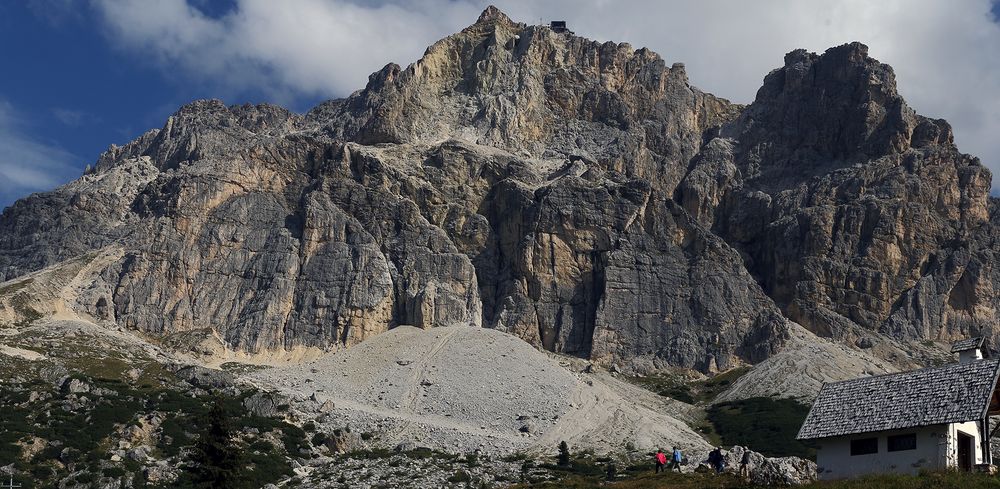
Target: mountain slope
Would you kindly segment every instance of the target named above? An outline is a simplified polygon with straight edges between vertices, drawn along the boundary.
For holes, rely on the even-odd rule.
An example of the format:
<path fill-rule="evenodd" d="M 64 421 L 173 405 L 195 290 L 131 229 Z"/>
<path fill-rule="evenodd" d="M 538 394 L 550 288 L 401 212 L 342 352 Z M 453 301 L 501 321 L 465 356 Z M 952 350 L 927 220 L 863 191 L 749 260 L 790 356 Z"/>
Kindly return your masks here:
<path fill-rule="evenodd" d="M 491 6 L 473 25 L 430 46 L 422 59 L 404 69 L 389 64 L 349 98 L 329 101 L 301 116 L 270 105 L 228 107 L 217 101 L 198 101 L 181 108 L 161 128 L 103 154 L 94 170 L 64 187 L 18 201 L 0 216 L 0 279 L 11 279 L 97 251 L 120 250 L 119 258 L 102 264 L 74 295 L 74 313 L 158 336 L 210 327 L 232 347 L 253 353 L 275 350 L 329 349 L 354 344 L 399 325 L 497 327 L 546 350 L 589 358 L 603 365 L 641 372 L 672 366 L 711 372 L 764 361 L 801 334 L 791 322 L 902 367 L 922 363 L 935 354 L 918 343 L 984 333 L 995 342 L 995 220 L 989 221 L 989 171 L 954 147 L 948 123 L 917 116 L 897 94 L 892 69 L 868 57 L 864 45 L 847 44 L 818 55 L 795 50 L 766 80 L 752 105 L 741 107 L 690 86 L 681 64 L 667 65 L 657 54 L 625 44 L 599 43 L 543 27 L 515 23 Z"/>

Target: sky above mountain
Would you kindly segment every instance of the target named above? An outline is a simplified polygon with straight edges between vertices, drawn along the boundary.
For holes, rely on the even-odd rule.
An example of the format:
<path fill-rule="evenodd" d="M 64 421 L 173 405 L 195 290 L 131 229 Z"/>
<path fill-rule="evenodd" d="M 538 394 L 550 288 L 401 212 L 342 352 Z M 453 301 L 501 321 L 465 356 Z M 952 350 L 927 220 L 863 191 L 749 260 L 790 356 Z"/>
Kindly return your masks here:
<path fill-rule="evenodd" d="M 325 99 L 345 96 L 364 86 L 368 75 L 391 61 L 404 65 L 418 59 L 428 44 L 473 22 L 488 2 L 465 0 L 394 1 L 334 0 L 157 0 L 27 0 L 23 2 L 0 2 L 0 59 L 6 69 L 0 79 L 0 208 L 32 192 L 48 190 L 77 177 L 110 143 L 123 144 L 150 128 L 159 127 L 178 106 L 198 98 L 219 98 L 227 103 L 274 102 L 302 113 Z M 669 63 L 684 62 L 693 85 L 737 102 L 750 103 L 766 72 L 781 65 L 784 53 L 800 47 L 816 51 L 855 40 L 868 44 L 872 56 L 895 67 L 901 94 L 922 115 L 947 119 L 954 126 L 959 149 L 979 157 L 1000 176 L 1000 4 L 994 0 L 908 0 L 819 2 L 718 0 L 695 2 L 580 0 L 497 0 L 493 2 L 516 21 L 531 23 L 565 20 L 576 34 L 598 40 L 612 40 L 653 49 Z"/>

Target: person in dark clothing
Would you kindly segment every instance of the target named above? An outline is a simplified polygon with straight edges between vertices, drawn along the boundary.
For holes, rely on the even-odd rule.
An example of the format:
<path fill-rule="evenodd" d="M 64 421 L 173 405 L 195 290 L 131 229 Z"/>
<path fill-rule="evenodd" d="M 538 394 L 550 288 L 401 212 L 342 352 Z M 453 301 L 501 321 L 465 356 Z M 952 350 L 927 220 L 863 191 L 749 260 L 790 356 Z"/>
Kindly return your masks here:
<path fill-rule="evenodd" d="M 662 450 L 658 450 L 655 456 L 655 473 L 659 473 L 663 468 L 667 461 L 666 455 L 664 454 Z"/>
<path fill-rule="evenodd" d="M 750 450 L 746 448 L 743 452 L 740 462 L 740 466 L 739 473 L 740 471 L 740 476 L 746 480 L 750 480 L 750 471 L 749 467 L 750 457 Z"/>
<path fill-rule="evenodd" d="M 722 473 L 725 468 L 725 462 L 720 447 L 716 447 L 714 450 L 709 453 L 708 460 L 709 464 L 715 469 L 716 473 Z"/>

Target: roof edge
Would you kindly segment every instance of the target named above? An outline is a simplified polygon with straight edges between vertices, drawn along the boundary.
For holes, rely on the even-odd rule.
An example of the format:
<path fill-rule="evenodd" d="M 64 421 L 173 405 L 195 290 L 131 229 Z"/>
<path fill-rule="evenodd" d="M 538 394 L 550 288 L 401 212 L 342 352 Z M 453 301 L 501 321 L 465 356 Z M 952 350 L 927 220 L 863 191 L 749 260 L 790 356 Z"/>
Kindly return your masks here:
<path fill-rule="evenodd" d="M 978 360 L 967 363 L 953 363 L 941 366 L 923 368 L 914 370 L 861 377 L 823 384 L 814 401 L 795 438 L 797 440 L 810 440 L 851 436 L 867 433 L 876 433 L 916 428 L 946 424 L 979 421 L 987 416 L 992 399 L 1000 381 L 1000 358 Z M 873 379 L 897 376 L 905 376 L 923 372 L 943 371 L 955 368 L 967 367 L 973 364 L 982 364 L 986 362 L 992 363 L 992 372 L 991 387 L 978 416 L 971 419 L 954 419 L 944 422 L 920 423 L 896 427 L 888 430 L 868 431 L 854 431 L 822 436 L 803 435 L 803 430 L 808 426 L 818 421 L 812 420 L 817 403 L 831 387 L 856 382 L 867 382 Z M 970 410 L 975 408 L 970 405 Z M 967 417 L 973 413 L 967 413 Z"/>
<path fill-rule="evenodd" d="M 998 361 L 994 369 L 994 376 L 991 389 L 990 394 L 987 398 L 981 414 L 980 418 L 986 418 L 988 414 L 990 404 L 997 387 L 997 383 L 1000 378 L 1000 361 Z"/>
<path fill-rule="evenodd" d="M 824 389 L 828 385 L 835 385 L 857 381 L 863 379 L 867 379 L 887 377 L 900 375 L 904 375 L 933 370 L 942 370 L 966 364 L 956 362 L 944 365 L 925 367 L 917 369 L 904 371 L 886 373 L 862 377 L 858 377 L 851 379 L 847 379 L 823 384 Z M 994 362 L 1000 360 L 1000 358 L 985 358 L 978 361 Z"/>
<path fill-rule="evenodd" d="M 809 411 L 806 417 L 803 421 L 801 426 L 796 435 L 796 440 L 809 439 L 816 439 L 814 438 L 802 438 L 802 430 L 809 424 L 808 422 L 813 413 L 816 406 L 816 402 L 827 388 L 827 386 L 834 383 L 824 383 L 821 388 L 816 397 L 811 404 Z"/>
<path fill-rule="evenodd" d="M 951 353 L 955 353 L 977 349 L 982 349 L 985 344 L 985 336 L 978 336 L 956 341 L 952 343 L 950 350 Z"/>

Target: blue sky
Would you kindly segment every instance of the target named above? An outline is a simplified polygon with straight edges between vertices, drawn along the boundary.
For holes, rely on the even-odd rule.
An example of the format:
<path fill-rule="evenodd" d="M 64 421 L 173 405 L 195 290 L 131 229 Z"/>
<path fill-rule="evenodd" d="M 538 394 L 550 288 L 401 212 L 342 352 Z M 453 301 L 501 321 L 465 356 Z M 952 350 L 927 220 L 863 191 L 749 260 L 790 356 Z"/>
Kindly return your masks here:
<path fill-rule="evenodd" d="M 116 46 L 105 29 L 99 28 L 104 22 L 92 8 L 65 9 L 60 3 L 0 1 L 0 51 L 5 74 L 0 77 L 0 131 L 15 131 L 19 140 L 52 150 L 43 167 L 50 178 L 35 184 L 6 187 L 0 182 L 0 207 L 5 207 L 19 197 L 36 190 L 45 190 L 79 176 L 80 172 L 111 144 L 123 144 L 151 128 L 161 127 L 165 119 L 181 105 L 198 98 L 223 98 L 227 103 L 266 102 L 274 99 L 273 94 L 250 88 L 234 90 L 195 77 L 177 76 L 162 65 L 143 59 L 143 54 Z M 327 97 L 313 94 L 285 98 L 281 101 L 294 110 L 303 111 Z M 212 15 L 220 15 L 232 6 L 226 2 L 206 3 L 199 6 Z M 30 167 L 38 162 L 18 161 L 10 164 Z"/>
<path fill-rule="evenodd" d="M 156 0 L 27 0 L 0 2 L 0 62 L 5 66 L 0 81 L 0 208 L 32 192 L 47 190 L 73 179 L 111 143 L 122 144 L 161 124 L 180 105 L 199 98 L 221 98 L 227 103 L 276 102 L 300 113 L 328 98 L 343 96 L 364 85 L 368 74 L 391 61 L 404 65 L 417 59 L 428 44 L 472 22 L 487 2 L 476 0 L 371 1 L 355 0 Z M 787 0 L 679 2 L 582 0 L 499 0 L 494 3 L 518 21 L 564 18 L 578 34 L 600 40 L 625 41 L 657 51 L 669 62 L 685 61 L 692 84 L 739 102 L 750 102 L 765 73 L 781 64 L 782 54 L 800 46 L 816 51 L 856 39 L 869 44 L 873 56 L 895 67 L 901 92 L 920 114 L 946 118 L 954 125 L 959 148 L 980 157 L 1000 175 L 1000 31 L 1000 3 L 990 0 L 912 0 L 809 2 Z"/>

